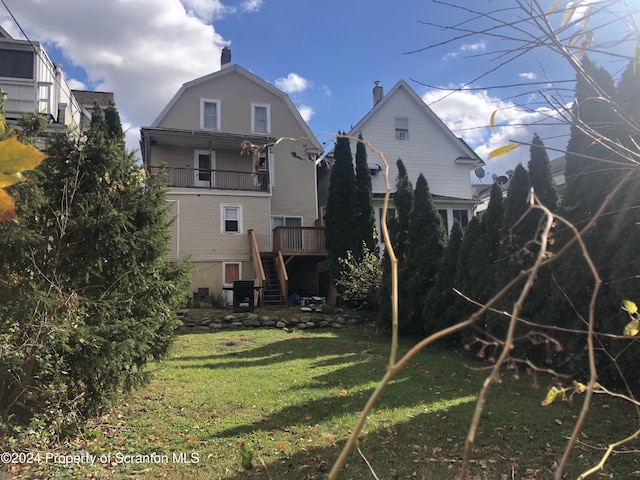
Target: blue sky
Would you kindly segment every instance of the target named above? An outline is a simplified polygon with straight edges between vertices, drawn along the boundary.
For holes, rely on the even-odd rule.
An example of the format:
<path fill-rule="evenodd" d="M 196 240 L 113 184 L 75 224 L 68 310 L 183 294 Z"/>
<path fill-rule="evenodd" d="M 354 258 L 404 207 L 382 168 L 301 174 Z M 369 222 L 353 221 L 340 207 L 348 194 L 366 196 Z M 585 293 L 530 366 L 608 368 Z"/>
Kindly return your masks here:
<path fill-rule="evenodd" d="M 363 0 L 115 0 L 104 1 L 62 0 L 43 2 L 36 0 L 4 0 L 8 8 L 31 40 L 43 43 L 52 60 L 62 63 L 65 76 L 74 88 L 113 91 L 124 125 L 128 129 L 127 144 L 130 149 L 138 148 L 138 127 L 149 125 L 183 83 L 219 69 L 221 48 L 227 44 L 232 52 L 233 61 L 287 92 L 315 134 L 351 129 L 372 107 L 372 89 L 376 80 L 388 91 L 401 79 L 405 79 L 454 132 L 465 139 L 485 161 L 490 150 L 514 140 L 528 143 L 536 131 L 548 146 L 562 150 L 568 141 L 568 129 L 558 126 L 537 90 L 546 89 L 545 81 L 571 80 L 575 77 L 563 60 L 544 47 L 500 66 L 501 52 L 517 44 L 488 34 L 468 36 L 425 51 L 409 53 L 463 34 L 424 23 L 451 25 L 477 30 L 487 27 L 487 22 L 462 9 L 426 0 L 391 0 L 375 2 Z M 523 16 L 511 0 L 494 0 L 486 2 L 451 2 L 488 11 L 499 10 L 502 18 L 514 21 Z M 507 155 L 487 162 L 486 172 L 500 174 L 529 158 L 528 148 L 522 146 Z M 22 36 L 16 24 L 0 4 L 0 24 L 15 37 Z M 441 88 L 456 88 L 480 77 L 470 88 L 452 95 Z M 570 91 L 554 91 L 560 105 L 570 104 Z M 488 127 L 492 111 L 497 111 L 495 133 Z M 501 85 L 516 85 L 525 82 L 542 82 L 513 88 L 490 88 Z M 540 1 L 545 10 L 553 1 Z M 552 160 L 561 153 L 550 152 Z"/>

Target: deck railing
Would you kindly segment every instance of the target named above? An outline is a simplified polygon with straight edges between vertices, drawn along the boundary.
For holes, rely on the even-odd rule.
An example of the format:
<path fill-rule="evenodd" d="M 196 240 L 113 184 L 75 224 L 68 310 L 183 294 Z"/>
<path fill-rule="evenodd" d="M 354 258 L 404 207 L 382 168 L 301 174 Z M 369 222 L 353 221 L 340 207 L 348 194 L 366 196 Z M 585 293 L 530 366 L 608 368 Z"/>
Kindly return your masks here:
<path fill-rule="evenodd" d="M 283 226 L 277 227 L 273 230 L 273 252 L 281 251 L 283 255 L 324 255 L 326 252 L 324 237 L 324 228 L 320 227 L 290 227 Z"/>
<path fill-rule="evenodd" d="M 250 258 L 253 266 L 255 277 L 254 284 L 258 289 L 258 293 L 260 301 L 260 305 L 264 305 L 264 288 L 266 285 L 266 278 L 254 230 L 249 228 Z"/>
<path fill-rule="evenodd" d="M 283 258 L 282 252 L 278 251 L 275 257 L 275 265 L 276 271 L 279 281 L 280 288 L 282 296 L 286 303 L 288 296 L 288 274 L 286 269 L 286 265 Z"/>
<path fill-rule="evenodd" d="M 156 166 L 147 166 L 149 173 L 159 175 L 166 185 L 172 187 L 181 187 L 215 189 L 226 190 L 259 191 L 265 192 L 269 190 L 269 181 L 268 172 L 256 172 L 258 173 L 226 170 L 203 170 L 192 168 L 164 167 Z"/>

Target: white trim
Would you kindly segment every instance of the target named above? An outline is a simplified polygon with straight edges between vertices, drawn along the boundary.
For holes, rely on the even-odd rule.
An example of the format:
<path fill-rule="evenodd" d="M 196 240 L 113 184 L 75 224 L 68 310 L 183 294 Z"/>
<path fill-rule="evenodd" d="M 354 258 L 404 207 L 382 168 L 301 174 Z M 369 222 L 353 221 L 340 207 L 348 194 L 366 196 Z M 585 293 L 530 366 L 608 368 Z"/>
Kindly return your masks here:
<path fill-rule="evenodd" d="M 200 127 L 202 130 L 206 130 L 221 131 L 221 103 L 220 99 L 214 99 L 200 98 Z M 206 103 L 211 103 L 216 104 L 216 124 L 215 128 L 205 127 L 204 116 L 204 108 Z"/>
<path fill-rule="evenodd" d="M 210 180 L 200 180 L 199 175 L 199 159 L 200 155 L 205 155 L 210 157 L 210 161 L 209 170 L 215 170 L 215 151 L 203 150 L 194 150 L 194 186 L 204 186 L 215 185 L 215 176 L 213 176 Z M 211 172 L 211 175 L 215 175 L 213 172 Z"/>
<path fill-rule="evenodd" d="M 226 283 L 225 281 L 226 265 L 238 265 L 239 267 L 239 280 L 243 279 L 242 274 L 242 266 L 243 262 L 241 261 L 223 261 L 222 264 L 222 273 L 221 278 L 223 287 L 231 287 L 234 285 L 231 283 Z"/>
<path fill-rule="evenodd" d="M 293 218 L 300 219 L 300 226 L 304 226 L 304 220 L 303 216 L 295 215 L 270 215 L 270 226 L 272 231 L 275 227 L 273 223 L 274 218 L 278 218 L 283 219 L 283 223 L 287 223 L 285 219 L 289 218 Z"/>
<path fill-rule="evenodd" d="M 238 235 L 243 233 L 243 205 L 239 204 L 220 204 L 220 230 L 222 234 L 227 235 Z M 238 216 L 237 220 L 238 224 L 238 232 L 225 232 L 225 208 L 234 208 L 238 210 Z"/>
<path fill-rule="evenodd" d="M 269 135 L 271 132 L 271 127 L 270 104 L 258 103 L 251 103 L 251 132 L 254 134 L 265 134 Z M 255 127 L 255 110 L 258 106 L 266 109 L 266 120 L 267 124 L 266 127 L 267 131 L 263 132 L 257 131 Z"/>

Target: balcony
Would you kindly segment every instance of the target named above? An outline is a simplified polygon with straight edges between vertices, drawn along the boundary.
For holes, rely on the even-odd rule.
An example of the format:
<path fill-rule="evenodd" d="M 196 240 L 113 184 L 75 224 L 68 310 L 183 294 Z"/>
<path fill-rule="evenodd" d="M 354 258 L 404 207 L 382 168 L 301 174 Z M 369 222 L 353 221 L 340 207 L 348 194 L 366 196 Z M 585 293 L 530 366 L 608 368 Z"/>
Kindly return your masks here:
<path fill-rule="evenodd" d="M 292 227 L 280 226 L 273 229 L 273 252 L 280 252 L 284 255 L 326 255 L 324 231 L 324 227 Z"/>
<path fill-rule="evenodd" d="M 149 173 L 153 175 L 158 175 L 168 187 L 178 187 L 242 191 L 265 192 L 269 192 L 269 181 L 268 172 L 260 172 L 256 173 L 248 172 L 224 170 L 202 170 L 190 168 L 183 168 L 152 166 L 147 166 Z"/>

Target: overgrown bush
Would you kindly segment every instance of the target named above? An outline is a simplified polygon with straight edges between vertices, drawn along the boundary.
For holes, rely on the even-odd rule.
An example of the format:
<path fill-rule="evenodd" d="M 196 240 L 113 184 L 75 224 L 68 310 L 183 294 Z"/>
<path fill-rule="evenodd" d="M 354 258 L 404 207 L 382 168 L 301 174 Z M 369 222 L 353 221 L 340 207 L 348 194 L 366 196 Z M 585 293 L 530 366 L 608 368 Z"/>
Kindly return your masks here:
<path fill-rule="evenodd" d="M 340 278 L 336 281 L 336 285 L 343 301 L 350 307 L 356 309 L 375 310 L 378 303 L 378 293 L 382 276 L 382 272 L 381 261 L 375 250 L 371 250 L 363 240 L 362 253 L 362 260 L 358 260 L 351 251 L 347 251 L 347 257 L 338 259 L 342 272 Z"/>

